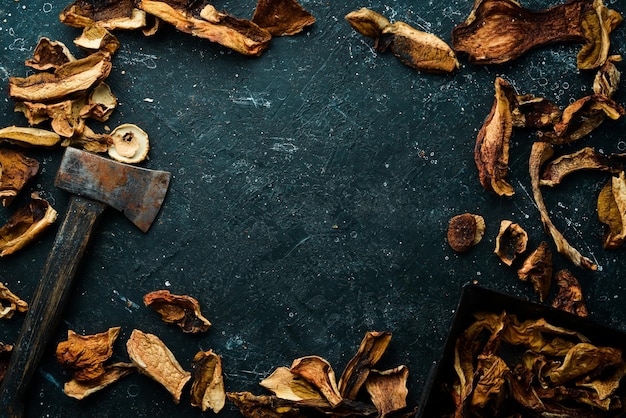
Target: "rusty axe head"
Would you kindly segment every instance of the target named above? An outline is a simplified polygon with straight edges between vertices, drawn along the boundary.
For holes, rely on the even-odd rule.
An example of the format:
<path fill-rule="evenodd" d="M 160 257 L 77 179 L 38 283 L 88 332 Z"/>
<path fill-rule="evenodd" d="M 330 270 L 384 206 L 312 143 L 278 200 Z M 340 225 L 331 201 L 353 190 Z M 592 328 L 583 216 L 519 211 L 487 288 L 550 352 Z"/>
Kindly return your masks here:
<path fill-rule="evenodd" d="M 142 231 L 147 232 L 158 213 L 165 197 L 169 185 L 171 173 L 163 171 L 150 170 L 121 163 L 70 147 L 67 147 L 55 180 L 55 186 L 77 195 L 83 196 L 106 204 L 120 211 Z"/>

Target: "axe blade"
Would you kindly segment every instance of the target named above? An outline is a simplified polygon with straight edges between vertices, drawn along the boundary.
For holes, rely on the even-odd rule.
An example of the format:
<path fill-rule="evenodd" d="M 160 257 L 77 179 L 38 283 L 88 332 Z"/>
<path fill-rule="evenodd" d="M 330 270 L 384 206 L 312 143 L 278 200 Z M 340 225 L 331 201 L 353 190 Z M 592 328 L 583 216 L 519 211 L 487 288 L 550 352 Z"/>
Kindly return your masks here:
<path fill-rule="evenodd" d="M 92 199 L 106 204 L 121 212 L 142 231 L 147 232 L 157 215 L 161 207 L 168 189 L 171 176 L 169 172 L 142 168 L 121 163 L 81 150 L 69 146 L 65 152 L 55 179 L 55 185 L 71 193 Z"/>

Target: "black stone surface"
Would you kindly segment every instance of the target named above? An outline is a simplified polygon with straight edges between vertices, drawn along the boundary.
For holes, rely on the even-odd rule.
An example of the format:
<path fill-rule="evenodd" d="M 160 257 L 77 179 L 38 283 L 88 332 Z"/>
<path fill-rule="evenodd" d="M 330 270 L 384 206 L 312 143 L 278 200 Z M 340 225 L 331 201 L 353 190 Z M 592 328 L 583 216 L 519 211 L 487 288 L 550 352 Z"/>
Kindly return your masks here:
<path fill-rule="evenodd" d="M 532 288 L 516 279 L 516 266 L 506 267 L 492 252 L 501 219 L 517 222 L 529 232 L 531 250 L 547 239 L 532 198 L 527 163 L 534 132 L 517 130 L 512 138 L 509 179 L 517 193 L 511 198 L 500 198 L 481 189 L 472 156 L 476 135 L 493 102 L 493 80 L 499 75 L 513 83 L 519 93 L 533 93 L 556 101 L 562 107 L 590 93 L 594 73 L 576 70 L 577 45 L 556 45 L 535 51 L 511 63 L 499 66 L 473 66 L 461 55 L 461 68 L 452 75 L 427 75 L 407 67 L 389 53 L 375 53 L 371 41 L 355 32 L 344 20 L 346 13 L 364 6 L 450 41 L 451 29 L 466 18 L 473 1 L 373 2 L 303 0 L 301 4 L 317 18 L 317 23 L 297 36 L 273 39 L 269 50 L 258 58 L 245 57 L 167 26 L 149 39 L 138 32 L 115 32 L 122 45 L 107 81 L 121 103 L 106 126 L 135 122 L 151 135 L 150 159 L 142 166 L 172 171 L 171 188 L 156 224 L 144 235 L 117 212 L 107 211 L 93 241 L 60 326 L 29 391 L 27 417 L 202 416 L 199 409 L 190 407 L 187 390 L 178 406 L 160 385 L 137 373 L 80 402 L 64 396 L 62 386 L 69 377 L 54 360 L 54 348 L 70 329 L 82 334 L 101 332 L 114 325 L 123 327 L 112 360 L 127 361 L 125 342 L 134 328 L 159 335 L 187 370 L 196 351 L 212 349 L 223 357 L 226 390 L 267 394 L 257 383 L 279 366 L 289 366 L 294 358 L 314 354 L 327 358 L 339 376 L 367 330 L 393 331 L 393 340 L 379 368 L 406 364 L 409 369 L 409 404 L 415 408 L 431 366 L 439 357 L 464 283 L 475 281 L 488 288 L 536 301 Z M 596 196 L 609 177 L 602 173 L 577 173 L 558 188 L 543 190 L 553 220 L 571 244 L 602 267 L 598 272 L 582 271 L 557 254 L 554 268 L 570 268 L 580 280 L 592 319 L 619 330 L 626 330 L 623 275 L 626 270 L 624 250 L 602 250 L 602 229 L 596 214 Z M 0 6 L 0 125 L 27 124 L 6 94 L 8 77 L 32 73 L 24 64 L 41 36 L 62 41 L 79 56 L 72 42 L 81 32 L 58 22 L 62 1 L 4 1 Z M 164 323 L 142 303 L 143 295 L 158 288 L 196 297 L 214 326 L 206 335 L 192 336 Z M 28 301 L 57 230 L 55 226 L 22 252 L 0 260 L 0 280 Z M 25 152 L 41 162 L 41 172 L 11 207 L 0 210 L 0 221 L 4 223 L 31 191 L 38 191 L 63 215 L 69 197 L 52 185 L 62 151 L 30 149 Z M 445 242 L 448 219 L 464 211 L 484 215 L 488 229 L 482 243 L 464 255 L 454 253 Z M 625 151 L 624 119 L 607 122 L 589 136 L 556 152 L 567 153 L 589 145 L 608 153 Z M 219 1 L 214 6 L 238 17 L 251 18 L 256 2 Z M 0 321 L 0 342 L 11 343 L 17 338 L 23 316 Z M 612 35 L 611 53 L 626 54 L 623 24 Z M 536 0 L 522 2 L 528 8 L 542 8 L 556 3 Z M 241 416 L 229 402 L 220 416 Z M 624 14 L 624 3 L 612 0 L 606 4 Z M 622 88 L 613 98 L 623 105 L 626 96 Z M 104 131 L 104 124 L 91 124 L 93 130 Z"/>

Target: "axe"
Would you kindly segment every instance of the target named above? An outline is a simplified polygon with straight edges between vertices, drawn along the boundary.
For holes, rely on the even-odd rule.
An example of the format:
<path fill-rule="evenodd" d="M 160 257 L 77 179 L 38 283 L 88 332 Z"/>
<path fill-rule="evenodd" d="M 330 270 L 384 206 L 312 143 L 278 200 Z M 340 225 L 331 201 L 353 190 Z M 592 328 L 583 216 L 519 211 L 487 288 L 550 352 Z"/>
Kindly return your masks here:
<path fill-rule="evenodd" d="M 65 152 L 55 180 L 56 186 L 72 193 L 67 211 L 43 270 L 41 279 L 36 289 L 19 336 L 14 348 L 0 391 L 0 417 L 19 417 L 23 415 L 22 398 L 48 342 L 52 337 L 70 293 L 72 283 L 95 226 L 106 206 L 110 206 L 120 211 L 142 231 L 147 232 L 158 213 L 165 197 L 170 181 L 170 173 L 140 168 L 116 162 L 91 153 L 68 147 Z"/>

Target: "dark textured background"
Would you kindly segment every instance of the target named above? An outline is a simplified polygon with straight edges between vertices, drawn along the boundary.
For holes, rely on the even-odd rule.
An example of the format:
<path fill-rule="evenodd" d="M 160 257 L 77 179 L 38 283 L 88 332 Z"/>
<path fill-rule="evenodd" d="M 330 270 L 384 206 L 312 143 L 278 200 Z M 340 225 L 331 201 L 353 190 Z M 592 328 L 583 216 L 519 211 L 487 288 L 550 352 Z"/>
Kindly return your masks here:
<path fill-rule="evenodd" d="M 534 133 L 518 129 L 512 138 L 510 180 L 517 193 L 511 198 L 500 198 L 481 189 L 472 157 L 476 134 L 492 105 L 494 77 L 503 76 L 522 93 L 534 93 L 556 101 L 562 107 L 591 92 L 593 74 L 576 70 L 577 45 L 559 45 L 535 51 L 508 65 L 483 67 L 471 65 L 461 56 L 462 68 L 452 75 L 427 75 L 405 66 L 392 55 L 375 53 L 371 41 L 354 32 L 344 19 L 346 13 L 364 6 L 450 41 L 450 30 L 468 15 L 472 1 L 372 2 L 304 0 L 300 3 L 318 19 L 316 24 L 295 37 L 274 38 L 268 51 L 258 58 L 244 57 L 166 26 L 152 39 L 137 32 L 115 32 L 122 44 L 107 82 L 121 103 L 106 126 L 135 122 L 150 134 L 152 150 L 145 167 L 172 171 L 171 189 L 155 225 L 145 236 L 114 210 L 107 212 L 93 241 L 53 343 L 30 387 L 28 416 L 201 416 L 186 394 L 177 406 L 166 391 L 145 376 L 135 374 L 80 402 L 64 396 L 61 385 L 70 377 L 54 362 L 53 347 L 72 329 L 79 333 L 94 333 L 122 326 L 113 360 L 127 361 L 125 342 L 134 328 L 159 335 L 187 370 L 196 351 L 212 349 L 222 356 L 227 390 L 266 393 L 257 383 L 278 366 L 289 366 L 294 358 L 314 354 L 327 358 L 339 375 L 367 330 L 393 331 L 392 343 L 380 367 L 409 366 L 409 405 L 416 406 L 431 365 L 439 358 L 463 283 L 471 282 L 536 301 L 534 292 L 492 253 L 500 221 L 508 218 L 528 230 L 531 250 L 546 238 L 531 193 L 527 162 Z M 568 178 L 560 188 L 543 190 L 554 221 L 571 244 L 602 266 L 598 272 L 581 271 L 557 254 L 555 268 L 570 268 L 581 282 L 592 319 L 621 330 L 626 329 L 623 280 L 626 263 L 623 249 L 608 252 L 601 248 L 602 228 L 595 213 L 596 195 L 609 177 L 600 173 L 582 173 Z M 7 78 L 31 73 L 23 64 L 41 36 L 62 41 L 80 56 L 72 41 L 81 31 L 61 25 L 57 17 L 64 3 L 20 0 L 0 4 L 0 80 L 3 92 L 0 110 L 0 125 L 26 125 L 6 95 Z M 158 289 L 195 296 L 214 326 L 205 336 L 184 335 L 142 304 L 143 294 Z M 0 261 L 0 279 L 19 295 L 29 300 L 55 234 L 56 226 L 23 251 Z M 62 151 L 27 150 L 41 162 L 41 172 L 12 207 L 0 210 L 3 224 L 31 191 L 39 191 L 63 215 L 68 195 L 54 188 L 53 181 Z M 466 255 L 455 254 L 446 243 L 447 220 L 467 210 L 486 217 L 486 238 Z M 607 153 L 625 151 L 624 120 L 610 121 L 584 140 L 556 151 L 561 154 L 592 145 Z M 255 1 L 215 2 L 216 7 L 238 17 L 251 18 Z M 10 343 L 16 340 L 23 316 L 0 321 L 0 341 Z M 623 24 L 612 36 L 612 53 L 626 53 Z M 524 1 L 528 8 L 546 7 L 556 2 Z M 229 403 L 220 416 L 240 416 Z M 624 4 L 611 0 L 606 4 L 624 14 Z M 624 88 L 613 98 L 624 104 Z"/>

